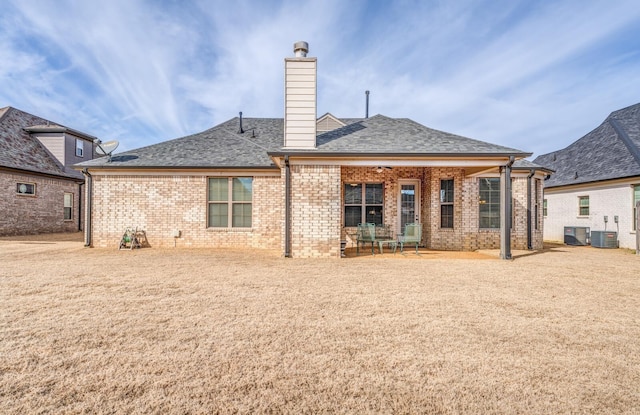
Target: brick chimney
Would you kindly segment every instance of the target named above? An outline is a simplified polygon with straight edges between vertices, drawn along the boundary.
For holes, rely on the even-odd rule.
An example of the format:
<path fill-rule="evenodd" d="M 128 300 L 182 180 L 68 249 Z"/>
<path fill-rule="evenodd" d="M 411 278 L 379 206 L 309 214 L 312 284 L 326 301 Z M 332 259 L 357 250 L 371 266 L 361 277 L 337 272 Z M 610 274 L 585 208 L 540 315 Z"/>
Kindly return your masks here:
<path fill-rule="evenodd" d="M 317 59 L 307 57 L 309 47 L 307 42 L 301 41 L 294 44 L 295 58 L 285 58 L 285 88 L 284 147 L 294 149 L 314 149 L 316 145 L 316 126 L 317 66 Z"/>

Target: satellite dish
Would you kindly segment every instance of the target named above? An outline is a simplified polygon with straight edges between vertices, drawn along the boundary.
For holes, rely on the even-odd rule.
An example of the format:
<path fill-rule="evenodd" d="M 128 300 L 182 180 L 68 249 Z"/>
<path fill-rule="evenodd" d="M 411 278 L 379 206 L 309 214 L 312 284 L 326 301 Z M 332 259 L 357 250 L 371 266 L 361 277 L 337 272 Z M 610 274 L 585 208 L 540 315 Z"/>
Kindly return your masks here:
<path fill-rule="evenodd" d="M 113 140 L 106 142 L 102 143 L 98 143 L 97 146 L 96 152 L 99 154 L 104 155 L 109 155 L 118 147 L 119 143 L 117 140 Z"/>
<path fill-rule="evenodd" d="M 105 155 L 109 157 L 108 161 L 110 162 L 111 160 L 111 155 L 113 151 L 115 151 L 119 144 L 120 143 L 116 140 L 109 141 L 102 143 L 98 140 L 96 143 L 97 145 L 96 152 L 101 155 Z"/>

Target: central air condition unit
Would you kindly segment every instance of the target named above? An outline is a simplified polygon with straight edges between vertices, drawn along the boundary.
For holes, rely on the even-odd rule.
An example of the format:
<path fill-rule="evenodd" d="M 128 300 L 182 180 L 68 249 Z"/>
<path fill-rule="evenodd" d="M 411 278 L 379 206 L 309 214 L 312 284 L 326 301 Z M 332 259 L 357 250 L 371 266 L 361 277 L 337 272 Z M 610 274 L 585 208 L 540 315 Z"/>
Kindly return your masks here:
<path fill-rule="evenodd" d="M 617 232 L 613 231 L 592 231 L 591 234 L 591 246 L 599 248 L 618 248 Z"/>
<path fill-rule="evenodd" d="M 572 245 L 581 246 L 588 245 L 590 240 L 590 227 L 573 227 L 565 226 L 564 229 L 564 243 L 568 245 Z"/>

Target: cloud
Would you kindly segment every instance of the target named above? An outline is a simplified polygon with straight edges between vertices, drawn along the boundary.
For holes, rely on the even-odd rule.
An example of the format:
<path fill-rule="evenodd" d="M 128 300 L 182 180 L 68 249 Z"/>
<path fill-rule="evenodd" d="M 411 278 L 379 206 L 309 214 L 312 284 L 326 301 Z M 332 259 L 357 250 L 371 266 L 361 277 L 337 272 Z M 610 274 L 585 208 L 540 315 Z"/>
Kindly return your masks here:
<path fill-rule="evenodd" d="M 370 113 L 411 118 L 428 126 L 537 153 L 552 151 L 571 142 L 598 125 L 609 112 L 637 102 L 640 63 L 638 27 L 640 11 L 632 1 L 598 2 L 461 1 L 451 2 L 427 1 L 372 2 L 368 1 L 238 1 L 150 2 L 142 0 L 115 0 L 99 3 L 62 0 L 56 2 L 17 0 L 6 5 L 0 18 L 0 101 L 106 139 L 120 139 L 124 150 L 200 131 L 242 113 L 249 117 L 281 117 L 283 112 L 283 58 L 292 55 L 292 43 L 301 39 L 310 42 L 310 56 L 318 56 L 318 114 L 328 112 L 345 117 L 364 116 L 365 90 L 371 90 Z"/>

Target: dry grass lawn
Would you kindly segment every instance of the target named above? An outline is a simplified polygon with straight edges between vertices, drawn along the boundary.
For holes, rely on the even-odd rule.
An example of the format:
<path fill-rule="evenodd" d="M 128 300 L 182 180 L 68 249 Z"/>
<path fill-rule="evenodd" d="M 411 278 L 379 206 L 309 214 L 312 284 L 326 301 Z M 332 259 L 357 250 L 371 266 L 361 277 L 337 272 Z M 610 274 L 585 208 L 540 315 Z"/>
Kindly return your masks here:
<path fill-rule="evenodd" d="M 534 255 L 520 253 L 515 261 L 499 261 L 493 252 L 455 258 L 434 252 L 417 257 L 388 254 L 336 260 L 281 259 L 278 252 L 160 249 L 128 251 L 85 249 L 76 234 L 68 241 L 56 241 L 46 238 L 0 238 L 0 412 L 11 414 L 69 413 L 324 413 L 545 414 L 582 413 L 601 414 L 640 413 L 640 258 L 628 251 L 556 246 Z"/>

